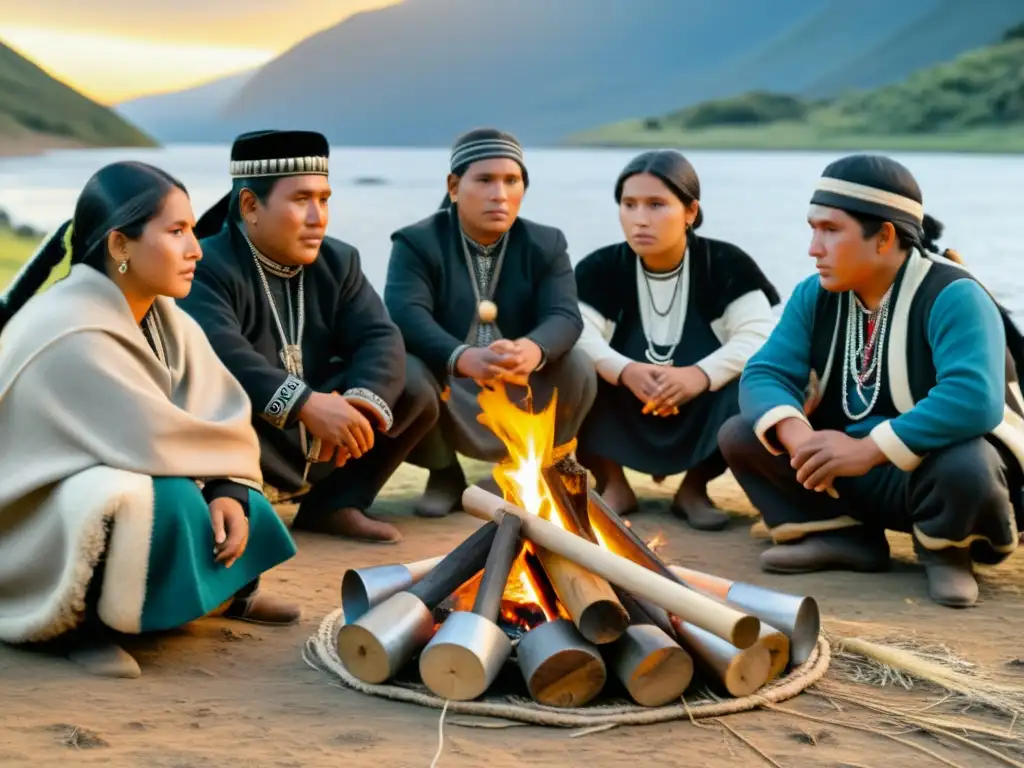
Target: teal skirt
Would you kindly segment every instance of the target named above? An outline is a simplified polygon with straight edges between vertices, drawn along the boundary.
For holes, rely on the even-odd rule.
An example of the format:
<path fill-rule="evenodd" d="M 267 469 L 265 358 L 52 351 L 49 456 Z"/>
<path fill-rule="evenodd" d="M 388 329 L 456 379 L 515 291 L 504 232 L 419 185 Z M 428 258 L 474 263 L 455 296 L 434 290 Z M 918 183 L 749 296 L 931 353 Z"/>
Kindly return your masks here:
<path fill-rule="evenodd" d="M 145 595 L 140 625 L 142 632 L 162 631 L 178 627 L 209 614 L 262 574 L 293 557 L 297 550 L 288 530 L 266 498 L 256 491 L 249 491 L 249 537 L 245 551 L 230 568 L 216 562 L 213 555 L 214 543 L 209 508 L 197 484 L 189 478 L 154 478 L 154 510 Z"/>

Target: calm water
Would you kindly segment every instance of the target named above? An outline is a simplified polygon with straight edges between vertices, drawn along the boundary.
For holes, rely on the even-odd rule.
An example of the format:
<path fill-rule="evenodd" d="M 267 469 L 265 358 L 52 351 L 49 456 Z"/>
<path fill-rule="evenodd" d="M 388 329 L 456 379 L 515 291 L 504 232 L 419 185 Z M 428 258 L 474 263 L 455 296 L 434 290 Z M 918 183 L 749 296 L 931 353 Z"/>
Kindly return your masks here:
<path fill-rule="evenodd" d="M 810 192 L 823 167 L 838 155 L 830 153 L 693 152 L 689 156 L 701 177 L 705 222 L 701 233 L 735 242 L 754 257 L 785 296 L 813 267 L 807 252 L 809 233 L 804 221 Z M 926 210 L 947 224 L 943 244 L 958 249 L 974 272 L 1018 315 L 1024 314 L 1024 243 L 1019 234 L 1024 196 L 1024 156 L 964 156 L 911 154 L 896 157 L 912 169 L 925 191 Z M 383 288 L 391 232 L 432 212 L 443 197 L 447 158 L 446 150 L 340 149 L 332 155 L 333 199 L 329 232 L 359 247 L 366 273 L 377 289 Z M 165 168 L 186 182 L 198 215 L 228 190 L 227 146 L 176 145 L 157 150 L 73 151 L 32 158 L 0 159 L 0 209 L 6 209 L 16 220 L 51 229 L 71 215 L 78 192 L 91 173 L 111 160 L 141 159 Z M 607 150 L 528 150 L 531 185 L 521 215 L 562 228 L 575 261 L 601 245 L 622 239 L 612 194 L 614 178 L 634 152 Z M 378 185 L 358 184 L 357 179 L 369 177 L 385 181 Z"/>

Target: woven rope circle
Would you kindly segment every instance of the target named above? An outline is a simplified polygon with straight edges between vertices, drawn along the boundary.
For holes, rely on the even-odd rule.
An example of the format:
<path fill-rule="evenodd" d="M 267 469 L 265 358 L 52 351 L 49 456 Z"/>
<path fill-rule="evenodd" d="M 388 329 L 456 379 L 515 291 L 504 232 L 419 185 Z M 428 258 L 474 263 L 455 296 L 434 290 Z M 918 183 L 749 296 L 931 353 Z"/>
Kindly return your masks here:
<path fill-rule="evenodd" d="M 450 713 L 492 717 L 551 727 L 585 727 L 608 724 L 625 725 L 645 725 L 692 718 L 696 719 L 722 716 L 752 710 L 766 704 L 775 704 L 793 698 L 822 678 L 829 667 L 830 647 L 824 635 L 819 635 L 818 642 L 809 659 L 785 676 L 765 686 L 753 695 L 689 705 L 685 703 L 656 707 L 595 705 L 578 708 L 551 708 L 526 699 L 519 701 L 449 701 L 446 708 Z M 346 687 L 366 694 L 441 710 L 447 702 L 428 691 L 395 685 L 368 684 L 354 677 L 345 667 L 337 653 L 335 639 L 338 629 L 345 623 L 340 609 L 326 616 L 315 634 L 308 639 L 303 650 L 303 660 L 311 667 L 338 678 Z"/>

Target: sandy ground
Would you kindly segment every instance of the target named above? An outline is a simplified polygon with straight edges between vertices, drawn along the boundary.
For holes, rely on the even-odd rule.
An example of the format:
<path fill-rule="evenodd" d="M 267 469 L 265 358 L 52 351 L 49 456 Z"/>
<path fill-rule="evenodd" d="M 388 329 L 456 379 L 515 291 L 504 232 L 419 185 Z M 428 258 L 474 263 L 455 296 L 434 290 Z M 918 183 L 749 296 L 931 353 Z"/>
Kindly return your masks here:
<path fill-rule="evenodd" d="M 142 664 L 143 678 L 132 681 L 93 679 L 65 660 L 0 647 L 0 766 L 108 765 L 164 768 L 364 766 L 430 766 L 438 744 L 438 711 L 366 696 L 344 688 L 301 662 L 300 649 L 324 616 L 339 605 L 339 581 L 345 567 L 413 560 L 447 551 L 479 523 L 461 512 L 438 522 L 412 517 L 408 504 L 422 488 L 424 473 L 404 467 L 385 491 L 380 513 L 396 520 L 407 538 L 396 547 L 362 545 L 298 534 L 299 556 L 266 577 L 267 587 L 302 602 L 306 613 L 301 625 L 279 630 L 214 619 L 199 621 L 175 633 L 138 639 L 130 648 Z M 884 729 L 946 758 L 952 766 L 1003 765 L 962 745 L 889 724 L 855 705 L 804 693 L 784 706 L 816 720 L 761 710 L 724 719 L 735 733 L 714 722 L 623 727 L 570 739 L 571 730 L 522 727 L 486 730 L 448 725 L 439 766 L 579 766 L 772 765 L 743 741 L 748 740 L 779 766 L 872 768 L 942 764 L 880 734 Z M 962 655 L 1017 683 L 1024 679 L 1017 663 L 1024 618 L 1016 609 L 1024 579 L 1024 561 L 1019 556 L 983 578 L 981 604 L 969 611 L 953 611 L 930 604 L 906 537 L 893 537 L 899 561 L 886 575 L 835 574 L 780 577 L 760 573 L 755 558 L 764 544 L 749 537 L 752 510 L 728 476 L 713 485 L 713 497 L 737 516 L 730 531 L 697 534 L 669 516 L 666 503 L 675 478 L 660 487 L 637 481 L 645 500 L 633 523 L 644 536 L 662 532 L 667 538 L 664 557 L 733 578 L 817 597 L 829 632 L 876 637 L 898 635 L 947 643 Z M 831 671 L 825 680 L 884 699 L 896 707 L 923 706 L 937 697 L 933 693 L 859 687 L 842 681 Z M 842 723 L 860 724 L 878 732 L 855 731 Z M 281 514 L 289 521 L 294 509 L 282 505 Z M 1006 729 L 1008 722 L 989 719 L 988 724 Z"/>

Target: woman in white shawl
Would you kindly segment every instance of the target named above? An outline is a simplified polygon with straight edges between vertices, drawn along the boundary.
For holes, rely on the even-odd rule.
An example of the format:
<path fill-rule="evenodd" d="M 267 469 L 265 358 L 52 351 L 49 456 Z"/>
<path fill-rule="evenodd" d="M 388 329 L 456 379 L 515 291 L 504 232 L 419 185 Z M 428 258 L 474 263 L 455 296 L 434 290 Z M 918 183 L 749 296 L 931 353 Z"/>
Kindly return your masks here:
<path fill-rule="evenodd" d="M 294 542 L 262 492 L 258 443 L 246 394 L 216 357 L 201 330 L 173 301 L 188 295 L 201 250 L 192 232 L 195 217 L 183 185 L 159 169 L 133 162 L 108 165 L 89 179 L 78 200 L 74 216 L 40 247 L 0 301 L 0 640 L 13 644 L 51 641 L 72 659 L 100 674 L 134 677 L 140 673 L 137 662 L 114 642 L 117 635 L 170 629 L 219 610 L 226 617 L 272 624 L 291 624 L 299 618 L 298 609 L 257 590 L 260 575 L 296 554 Z M 69 275 L 39 295 L 34 295 L 70 250 Z"/>

